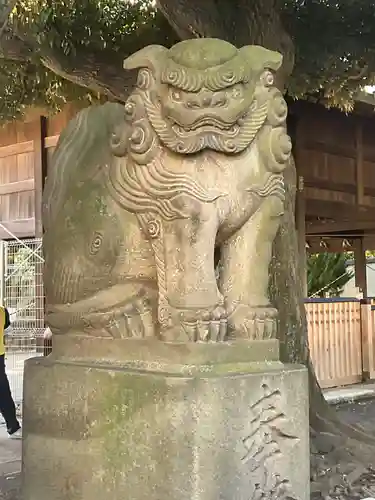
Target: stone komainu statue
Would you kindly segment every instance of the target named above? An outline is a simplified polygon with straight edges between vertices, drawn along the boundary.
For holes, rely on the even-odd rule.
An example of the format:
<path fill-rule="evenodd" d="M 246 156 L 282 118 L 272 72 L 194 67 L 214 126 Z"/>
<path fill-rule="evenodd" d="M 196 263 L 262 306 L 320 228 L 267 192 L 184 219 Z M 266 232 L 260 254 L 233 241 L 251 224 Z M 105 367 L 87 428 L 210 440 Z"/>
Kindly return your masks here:
<path fill-rule="evenodd" d="M 275 337 L 277 311 L 271 307 L 267 294 L 271 248 L 283 214 L 284 196 L 283 172 L 291 151 L 291 143 L 285 129 L 287 106 L 280 91 L 273 86 L 274 74 L 282 63 L 282 56 L 258 46 L 248 46 L 238 49 L 226 42 L 213 39 L 196 39 L 179 43 L 169 50 L 161 46 L 149 46 L 129 57 L 124 64 L 126 70 L 138 70 L 137 85 L 124 106 L 109 104 L 81 112 L 69 125 L 60 138 L 46 185 L 44 201 L 45 283 L 49 324 L 54 332 L 119 337 L 154 337 L 167 341 L 216 341 L 231 338 L 263 339 Z M 214 254 L 220 250 L 219 274 L 215 273 Z"/>

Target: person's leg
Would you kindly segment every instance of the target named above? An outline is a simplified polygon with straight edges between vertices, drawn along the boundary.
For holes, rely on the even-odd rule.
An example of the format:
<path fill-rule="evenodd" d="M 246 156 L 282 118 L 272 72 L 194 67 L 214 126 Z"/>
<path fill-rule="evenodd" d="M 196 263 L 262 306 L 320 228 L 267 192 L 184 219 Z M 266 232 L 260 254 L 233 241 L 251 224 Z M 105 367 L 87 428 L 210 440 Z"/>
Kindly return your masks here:
<path fill-rule="evenodd" d="M 20 429 L 20 425 L 16 416 L 16 408 L 12 397 L 8 379 L 5 370 L 5 354 L 0 357 L 0 412 L 5 420 L 8 432 L 10 435 L 16 432 Z"/>

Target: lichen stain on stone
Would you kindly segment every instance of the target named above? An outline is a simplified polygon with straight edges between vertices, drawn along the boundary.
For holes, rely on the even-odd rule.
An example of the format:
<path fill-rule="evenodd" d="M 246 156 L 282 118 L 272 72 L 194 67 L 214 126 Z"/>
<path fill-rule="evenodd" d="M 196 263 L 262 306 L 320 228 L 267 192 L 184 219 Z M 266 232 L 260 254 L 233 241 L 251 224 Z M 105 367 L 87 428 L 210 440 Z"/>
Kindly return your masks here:
<path fill-rule="evenodd" d="M 93 436 L 99 436 L 102 444 L 102 453 L 105 458 L 106 470 L 105 474 L 106 478 L 112 478 L 112 482 L 122 481 L 124 472 L 136 465 L 137 460 L 142 458 L 143 452 L 147 453 L 147 440 L 144 435 L 150 432 L 150 416 L 157 411 L 160 415 L 160 410 L 165 404 L 165 398 L 170 389 L 164 378 L 138 375 L 133 375 L 116 373 L 111 375 L 107 385 L 101 388 L 103 395 L 101 400 L 100 419 L 92 430 Z"/>

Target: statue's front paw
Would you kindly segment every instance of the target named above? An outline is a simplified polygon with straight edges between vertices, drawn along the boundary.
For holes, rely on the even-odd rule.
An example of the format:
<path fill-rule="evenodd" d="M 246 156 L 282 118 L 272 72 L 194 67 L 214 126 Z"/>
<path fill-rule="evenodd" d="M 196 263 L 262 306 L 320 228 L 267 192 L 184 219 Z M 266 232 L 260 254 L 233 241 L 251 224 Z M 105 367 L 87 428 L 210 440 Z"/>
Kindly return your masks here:
<path fill-rule="evenodd" d="M 228 331 L 231 338 L 245 338 L 251 340 L 261 340 L 273 338 L 276 338 L 277 330 L 277 323 L 278 311 L 274 308 L 270 306 L 254 307 L 242 304 L 237 304 L 228 315 Z"/>
<path fill-rule="evenodd" d="M 120 308 L 112 312 L 108 319 L 106 326 L 106 330 L 111 337 L 115 338 L 148 338 L 155 337 L 155 321 L 154 312 L 151 306 L 150 301 L 146 296 L 141 294 L 128 301 Z"/>
<path fill-rule="evenodd" d="M 227 317 L 225 308 L 221 305 L 219 305 L 210 310 L 194 310 L 192 309 L 180 311 L 175 311 L 172 325 L 162 333 L 163 340 L 168 342 L 217 342 L 224 341 L 227 335 Z"/>

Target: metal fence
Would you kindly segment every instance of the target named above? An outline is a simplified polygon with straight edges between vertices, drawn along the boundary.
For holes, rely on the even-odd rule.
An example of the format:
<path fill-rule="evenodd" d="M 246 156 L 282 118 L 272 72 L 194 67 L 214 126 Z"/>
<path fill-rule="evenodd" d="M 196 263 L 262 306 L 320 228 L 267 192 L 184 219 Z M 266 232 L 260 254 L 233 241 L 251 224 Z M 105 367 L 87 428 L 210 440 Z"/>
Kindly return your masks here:
<path fill-rule="evenodd" d="M 0 242 L 0 258 L 1 276 L 3 276 L 0 299 L 10 312 L 11 327 L 6 333 L 6 360 L 7 372 L 15 401 L 21 404 L 23 395 L 23 373 L 25 359 L 43 354 L 44 312 L 43 269 L 44 261 L 42 251 L 42 239 L 17 240 L 5 241 Z"/>

